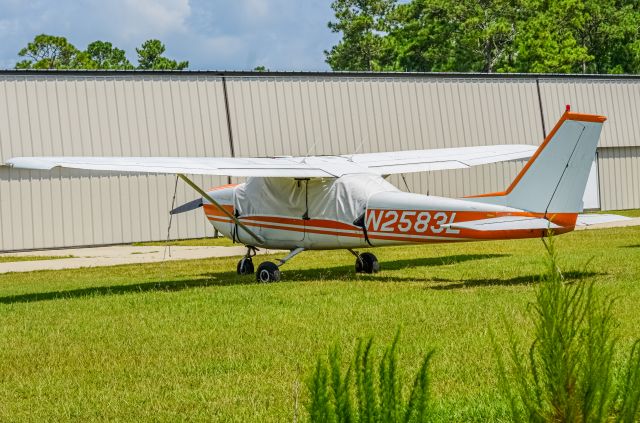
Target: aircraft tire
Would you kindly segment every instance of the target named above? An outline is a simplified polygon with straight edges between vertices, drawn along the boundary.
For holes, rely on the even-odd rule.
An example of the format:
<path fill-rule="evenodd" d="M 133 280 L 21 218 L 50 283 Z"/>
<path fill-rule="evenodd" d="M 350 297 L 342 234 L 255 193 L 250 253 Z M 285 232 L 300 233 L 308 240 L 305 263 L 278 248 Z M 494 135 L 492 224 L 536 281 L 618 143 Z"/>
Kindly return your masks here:
<path fill-rule="evenodd" d="M 269 262 L 268 261 L 260 264 L 257 269 L 256 276 L 257 281 L 263 283 L 275 282 L 279 281 L 281 277 L 281 273 L 278 267 L 275 263 Z"/>
<path fill-rule="evenodd" d="M 254 272 L 254 266 L 251 257 L 244 257 L 238 262 L 237 269 L 237 274 L 240 275 L 246 275 L 253 274 Z"/>
<path fill-rule="evenodd" d="M 357 273 L 366 273 L 370 274 L 379 272 L 380 268 L 380 265 L 375 255 L 371 253 L 366 252 L 361 254 L 356 260 L 355 265 L 355 269 Z"/>

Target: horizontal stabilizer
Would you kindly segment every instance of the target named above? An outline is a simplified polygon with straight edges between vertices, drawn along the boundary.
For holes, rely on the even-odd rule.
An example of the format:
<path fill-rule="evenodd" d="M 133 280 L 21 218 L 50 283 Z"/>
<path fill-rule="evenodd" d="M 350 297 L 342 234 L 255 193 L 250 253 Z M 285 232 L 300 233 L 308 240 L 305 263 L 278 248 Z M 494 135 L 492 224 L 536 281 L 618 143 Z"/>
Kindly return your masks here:
<path fill-rule="evenodd" d="M 599 224 L 618 222 L 632 220 L 631 218 L 624 216 L 612 214 L 579 214 L 576 224 L 578 226 L 589 226 Z"/>
<path fill-rule="evenodd" d="M 468 229 L 480 231 L 499 231 L 549 229 L 555 229 L 561 227 L 543 218 L 539 218 L 519 216 L 505 216 L 494 218 L 486 219 L 464 222 L 448 224 L 441 226 L 456 229 Z"/>

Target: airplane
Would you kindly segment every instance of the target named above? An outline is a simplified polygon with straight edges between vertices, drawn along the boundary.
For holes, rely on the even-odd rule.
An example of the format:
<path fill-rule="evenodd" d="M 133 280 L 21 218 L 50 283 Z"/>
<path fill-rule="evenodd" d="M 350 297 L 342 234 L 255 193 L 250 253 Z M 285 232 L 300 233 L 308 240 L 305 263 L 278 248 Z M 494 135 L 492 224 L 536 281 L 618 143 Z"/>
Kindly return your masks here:
<path fill-rule="evenodd" d="M 328 156 L 231 158 L 139 157 L 19 157 L 8 160 L 6 164 L 17 169 L 50 170 L 57 167 L 76 169 L 177 175 L 203 197 L 173 209 L 172 215 L 203 207 L 206 217 L 218 232 L 247 247 L 247 252 L 236 266 L 239 275 L 255 274 L 258 282 L 280 281 L 282 265 L 305 250 L 346 249 L 356 257 L 355 272 L 374 273 L 380 270 L 379 260 L 370 252 L 359 253 L 357 249 L 394 245 L 545 237 L 551 233 L 558 235 L 572 231 L 578 223 L 583 207 L 582 199 L 605 117 L 598 115 L 571 112 L 568 105 L 566 111 L 539 147 L 524 145 L 500 145 Z M 403 192 L 384 179 L 389 175 L 462 168 L 517 159 L 530 159 L 505 191 L 471 196 L 457 199 Z M 246 182 L 204 190 L 186 176 L 195 174 L 247 177 Z M 263 261 L 254 273 L 253 258 L 258 248 L 290 250 L 289 254 L 275 262 Z"/>

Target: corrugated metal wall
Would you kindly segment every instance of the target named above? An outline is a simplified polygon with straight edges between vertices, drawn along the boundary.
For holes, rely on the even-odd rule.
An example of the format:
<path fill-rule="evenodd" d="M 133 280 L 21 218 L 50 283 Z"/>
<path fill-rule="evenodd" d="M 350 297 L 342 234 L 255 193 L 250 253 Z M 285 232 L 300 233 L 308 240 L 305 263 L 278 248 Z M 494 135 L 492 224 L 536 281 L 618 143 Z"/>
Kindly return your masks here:
<path fill-rule="evenodd" d="M 599 143 L 599 147 L 625 147 L 640 146 L 640 123 L 638 119 L 640 115 L 640 79 L 563 79 L 555 78 L 540 80 L 540 88 L 545 122 L 548 130 L 553 126 L 565 104 L 570 104 L 573 110 L 604 115 L 608 118 Z"/>
<path fill-rule="evenodd" d="M 15 156 L 41 155 L 226 156 L 230 154 L 221 80 L 217 78 L 159 76 L 145 77 L 8 76 L 0 78 L 0 162 Z M 0 166 L 0 250 L 9 250 L 119 243 L 165 238 L 175 180 L 173 176 L 118 175 L 71 171 L 42 172 L 10 170 Z M 198 237 L 212 232 L 204 219 L 176 219 L 172 237 Z M 176 201 L 183 202 L 197 197 L 180 183 Z M 206 187 L 225 183 L 226 179 L 212 177 L 195 179 Z"/>
<path fill-rule="evenodd" d="M 538 145 L 543 138 L 541 119 L 535 81 L 522 79 L 496 80 L 489 79 L 367 78 L 317 76 L 313 77 L 237 77 L 227 79 L 232 128 L 238 156 L 329 154 L 338 154 L 479 145 L 524 143 Z M 511 180 L 521 166 L 517 163 L 505 163 L 468 170 L 406 175 L 407 185 L 412 191 L 442 195 L 458 196 L 504 189 L 505 181 Z M 396 176 L 391 180 L 403 189 L 407 186 Z"/>
<path fill-rule="evenodd" d="M 598 166 L 600 203 L 603 210 L 640 208 L 640 79 L 570 79 L 543 79 L 540 83 L 542 102 L 547 129 L 554 121 L 553 110 L 557 110 L 563 104 L 570 104 L 574 110 L 601 114 L 609 117 L 604 127 L 599 145 Z"/>
<path fill-rule="evenodd" d="M 623 147 L 621 148 L 601 148 L 598 155 L 601 203 L 606 204 L 606 208 L 612 210 L 621 209 L 638 208 L 640 203 L 640 147 Z"/>
<path fill-rule="evenodd" d="M 548 132 L 570 102 L 575 110 L 609 115 L 603 136 L 599 167 L 603 209 L 640 207 L 637 183 L 640 164 L 639 150 L 640 79 L 547 78 L 522 76 L 500 77 L 412 75 L 240 74 L 196 73 L 144 74 L 136 73 L 40 74 L 0 73 L 0 162 L 19 155 L 100 155 L 223 156 L 280 155 L 331 154 L 508 143 L 540 144 L 544 126 Z M 0 167 L 0 250 L 7 250 L 114 243 L 164 239 L 175 179 L 166 176 L 118 175 L 72 172 L 20 172 Z M 406 183 L 411 190 L 439 195 L 458 196 L 505 189 L 523 163 L 505 163 L 463 170 L 407 175 Z M 212 233 L 200 215 L 177 215 L 171 237 L 201 237 Z M 180 182 L 177 203 L 196 197 Z M 206 187 L 227 182 L 225 178 L 195 178 Z M 404 189 L 405 183 L 399 176 L 392 181 Z"/>

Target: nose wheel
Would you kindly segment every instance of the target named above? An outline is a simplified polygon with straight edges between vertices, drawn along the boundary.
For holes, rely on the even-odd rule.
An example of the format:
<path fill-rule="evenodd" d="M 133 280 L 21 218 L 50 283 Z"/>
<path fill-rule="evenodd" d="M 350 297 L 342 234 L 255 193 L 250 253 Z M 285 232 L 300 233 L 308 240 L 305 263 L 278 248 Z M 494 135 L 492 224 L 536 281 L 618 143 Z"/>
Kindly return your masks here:
<path fill-rule="evenodd" d="M 367 252 L 361 254 L 353 250 L 349 250 L 352 254 L 356 255 L 355 268 L 356 273 L 365 273 L 370 274 L 379 272 L 380 268 L 379 262 L 377 258 L 374 254 Z"/>
<path fill-rule="evenodd" d="M 246 255 L 238 262 L 237 267 L 237 275 L 248 275 L 254 273 L 254 265 L 252 259 L 252 257 L 256 255 L 257 249 L 251 246 L 248 246 Z"/>
<path fill-rule="evenodd" d="M 277 259 L 279 264 L 267 261 L 260 264 L 255 272 L 257 281 L 263 283 L 276 282 L 281 279 L 281 273 L 279 268 L 292 258 L 303 251 L 304 251 L 304 248 L 297 248 L 290 251 L 288 255 L 282 259 Z M 256 255 L 257 249 L 251 246 L 247 246 L 247 254 L 237 263 L 237 275 L 248 275 L 254 273 L 254 265 L 252 259 L 252 257 Z"/>
<path fill-rule="evenodd" d="M 237 274 L 240 275 L 246 275 L 253 274 L 254 272 L 254 265 L 251 257 L 244 257 L 238 262 L 237 269 Z"/>

